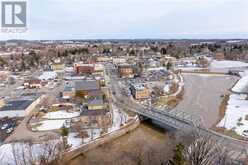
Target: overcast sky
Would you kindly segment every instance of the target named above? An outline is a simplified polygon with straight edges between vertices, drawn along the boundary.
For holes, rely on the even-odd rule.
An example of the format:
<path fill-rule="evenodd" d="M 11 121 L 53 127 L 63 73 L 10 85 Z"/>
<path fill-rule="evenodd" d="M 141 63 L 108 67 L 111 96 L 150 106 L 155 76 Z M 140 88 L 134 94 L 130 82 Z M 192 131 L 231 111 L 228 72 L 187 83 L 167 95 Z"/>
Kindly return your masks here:
<path fill-rule="evenodd" d="M 28 10 L 28 32 L 21 34 L 5 34 L 0 31 L 0 40 L 13 39 L 92 39 L 119 39 L 123 38 L 127 39 L 142 38 L 160 38 L 165 39 L 178 38 L 176 39 L 185 38 L 248 38 L 248 0 L 27 0 Z"/>

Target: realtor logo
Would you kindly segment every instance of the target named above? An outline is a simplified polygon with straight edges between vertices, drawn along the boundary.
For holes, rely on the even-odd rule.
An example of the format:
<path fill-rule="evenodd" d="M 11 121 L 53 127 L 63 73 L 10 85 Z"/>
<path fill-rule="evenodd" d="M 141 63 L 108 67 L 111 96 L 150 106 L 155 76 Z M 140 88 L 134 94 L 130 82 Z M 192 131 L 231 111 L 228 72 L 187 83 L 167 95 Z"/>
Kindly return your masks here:
<path fill-rule="evenodd" d="M 2 28 L 25 28 L 27 23 L 27 19 L 26 18 L 27 14 L 26 9 L 26 2 L 22 1 L 4 1 L 3 0 L 1 9 L 2 13 L 1 15 L 2 17 L 2 23 L 1 21 Z"/>

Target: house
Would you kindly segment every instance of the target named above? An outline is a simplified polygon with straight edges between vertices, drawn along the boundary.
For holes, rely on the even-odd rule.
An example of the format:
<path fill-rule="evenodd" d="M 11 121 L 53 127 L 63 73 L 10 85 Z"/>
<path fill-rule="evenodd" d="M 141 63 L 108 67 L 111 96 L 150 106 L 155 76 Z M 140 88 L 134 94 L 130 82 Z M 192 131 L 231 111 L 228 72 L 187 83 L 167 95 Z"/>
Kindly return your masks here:
<path fill-rule="evenodd" d="M 126 64 L 120 64 L 122 65 L 118 65 L 118 72 L 120 77 L 123 78 L 133 78 L 134 76 L 134 67 L 132 65 Z"/>
<path fill-rule="evenodd" d="M 150 94 L 149 89 L 143 84 L 132 84 L 130 88 L 131 92 L 131 94 L 132 94 L 134 98 L 138 100 L 139 99 L 145 99 L 149 98 Z"/>
<path fill-rule="evenodd" d="M 54 71 L 63 71 L 65 67 L 64 64 L 60 63 L 55 63 L 51 65 L 51 69 Z"/>
<path fill-rule="evenodd" d="M 224 52 L 217 52 L 213 55 L 214 59 L 219 60 L 224 60 L 225 58 Z"/>
<path fill-rule="evenodd" d="M 114 65 L 116 65 L 123 64 L 127 62 L 126 58 L 113 58 L 112 60 Z"/>
<path fill-rule="evenodd" d="M 75 95 L 75 89 L 71 86 L 65 86 L 65 87 L 62 93 L 62 98 L 67 100 L 73 98 Z"/>
<path fill-rule="evenodd" d="M 95 99 L 90 99 L 87 103 L 87 109 L 90 110 L 101 110 L 105 109 L 104 103 L 102 98 L 93 98 Z"/>
<path fill-rule="evenodd" d="M 25 88 L 41 88 L 42 87 L 42 83 L 41 80 L 37 79 L 29 79 L 31 80 L 26 80 L 23 85 L 24 85 Z"/>
<path fill-rule="evenodd" d="M 88 94 L 91 92 L 95 91 L 99 91 L 100 89 L 100 85 L 98 81 L 94 80 L 82 80 L 80 81 L 76 81 L 75 84 L 75 88 L 76 96 L 83 97 L 88 97 Z"/>
<path fill-rule="evenodd" d="M 93 110 L 83 109 L 80 116 L 81 121 L 83 124 L 88 126 L 92 124 L 96 125 L 97 123 L 98 127 L 107 128 L 111 126 L 112 124 L 112 120 L 111 113 L 109 113 L 109 111 L 105 109 L 101 110 Z"/>
<path fill-rule="evenodd" d="M 95 75 L 99 75 L 103 76 L 104 75 L 104 71 L 105 69 L 103 65 L 101 64 L 94 64 L 94 73 Z"/>

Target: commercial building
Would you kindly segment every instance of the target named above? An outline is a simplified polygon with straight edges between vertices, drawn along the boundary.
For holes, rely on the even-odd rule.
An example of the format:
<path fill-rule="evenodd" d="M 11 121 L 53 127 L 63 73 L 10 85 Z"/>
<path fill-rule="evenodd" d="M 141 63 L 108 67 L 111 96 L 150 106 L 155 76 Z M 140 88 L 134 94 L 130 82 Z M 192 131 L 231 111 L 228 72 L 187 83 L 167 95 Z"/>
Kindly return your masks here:
<path fill-rule="evenodd" d="M 134 69 L 133 65 L 123 64 L 122 65 L 118 65 L 118 72 L 120 77 L 123 78 L 133 78 L 134 76 Z"/>
<path fill-rule="evenodd" d="M 143 84 L 132 84 L 130 88 L 131 92 L 131 93 L 135 99 L 139 100 L 140 99 L 145 99 L 149 98 L 150 93 L 148 88 Z"/>
<path fill-rule="evenodd" d="M 76 96 L 83 97 L 87 97 L 89 93 L 95 91 L 99 91 L 100 89 L 100 85 L 98 81 L 94 80 L 83 80 L 79 81 L 76 81 L 75 84 L 75 88 Z"/>
<path fill-rule="evenodd" d="M 43 97 L 43 95 L 40 96 L 36 97 L 35 97 L 32 99 L 28 99 L 24 97 L 23 99 L 14 100 L 3 102 L 1 107 L 0 105 L 0 118 L 7 117 L 23 117 L 29 114 L 34 109 L 37 104 L 39 104 Z"/>

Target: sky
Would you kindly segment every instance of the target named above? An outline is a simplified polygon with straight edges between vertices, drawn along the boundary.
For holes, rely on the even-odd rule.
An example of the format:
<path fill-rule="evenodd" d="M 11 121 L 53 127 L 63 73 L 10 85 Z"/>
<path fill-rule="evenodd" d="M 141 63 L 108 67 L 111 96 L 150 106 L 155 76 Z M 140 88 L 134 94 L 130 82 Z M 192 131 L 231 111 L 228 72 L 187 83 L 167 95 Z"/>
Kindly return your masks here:
<path fill-rule="evenodd" d="M 144 39 L 148 38 L 153 39 L 209 39 L 248 38 L 248 0 L 27 0 L 27 12 L 28 28 L 27 32 L 19 34 L 17 33 L 4 33 L 0 31 L 0 40 L 17 39 L 41 40 L 80 39 Z"/>

